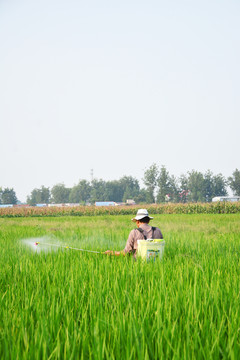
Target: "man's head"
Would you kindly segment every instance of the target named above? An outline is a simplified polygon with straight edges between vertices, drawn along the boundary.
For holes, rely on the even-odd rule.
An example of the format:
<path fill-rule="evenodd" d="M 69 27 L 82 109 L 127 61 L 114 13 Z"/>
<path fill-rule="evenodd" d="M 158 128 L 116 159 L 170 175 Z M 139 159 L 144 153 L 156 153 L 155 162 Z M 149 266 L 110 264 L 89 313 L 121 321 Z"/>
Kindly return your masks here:
<path fill-rule="evenodd" d="M 131 220 L 137 223 L 138 226 L 141 223 L 147 223 L 147 225 L 152 218 L 153 220 L 153 217 L 150 217 L 148 213 L 147 209 L 139 209 L 137 212 L 136 216 Z"/>
<path fill-rule="evenodd" d="M 138 228 L 139 228 L 141 224 L 145 223 L 148 224 L 150 220 L 150 218 L 148 217 L 146 217 L 140 220 L 136 220 L 136 224 Z"/>

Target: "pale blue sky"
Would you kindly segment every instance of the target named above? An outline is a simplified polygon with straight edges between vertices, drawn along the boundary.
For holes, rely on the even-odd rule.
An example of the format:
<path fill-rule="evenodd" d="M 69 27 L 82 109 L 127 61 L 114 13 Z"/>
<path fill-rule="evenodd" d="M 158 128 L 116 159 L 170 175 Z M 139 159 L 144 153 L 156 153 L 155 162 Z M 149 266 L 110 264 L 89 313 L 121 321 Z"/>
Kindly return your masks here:
<path fill-rule="evenodd" d="M 239 153 L 240 121 L 240 2 L 231 0 L 205 1 L 88 1 L 24 0 L 26 1 L 0 0 L 0 138 L 0 187 L 14 187 L 19 199 L 24 201 L 33 189 L 42 185 L 51 187 L 57 183 L 62 182 L 71 187 L 81 179 L 90 179 L 90 170 L 94 169 L 94 177 L 107 180 L 118 179 L 124 175 L 131 175 L 141 180 L 145 169 L 155 162 L 160 166 L 165 165 L 170 173 L 177 176 L 193 169 L 204 172 L 209 168 L 216 174 L 221 172 L 226 177 L 231 175 L 235 168 L 240 168 Z"/>

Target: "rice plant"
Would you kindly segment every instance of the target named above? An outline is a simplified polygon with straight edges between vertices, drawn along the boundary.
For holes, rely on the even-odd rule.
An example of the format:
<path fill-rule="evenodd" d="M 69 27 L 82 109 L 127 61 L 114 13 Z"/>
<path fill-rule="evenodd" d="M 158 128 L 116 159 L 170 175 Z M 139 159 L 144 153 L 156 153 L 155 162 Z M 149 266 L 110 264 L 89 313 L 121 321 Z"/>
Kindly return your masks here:
<path fill-rule="evenodd" d="M 116 216 L 94 216 L 43 218 L 20 218 L 0 219 L 0 243 L 1 247 L 0 268 L 0 359 L 220 359 L 237 359 L 240 355 L 240 277 L 239 273 L 240 235 L 240 214 L 225 215 L 154 215 L 153 225 L 161 227 L 166 243 L 164 257 L 162 262 L 148 263 L 134 260 L 130 257 L 113 257 L 102 254 L 85 253 L 61 247 L 51 251 L 33 251 L 30 245 L 37 239 L 49 239 L 57 244 L 99 251 L 110 249 L 120 250 L 124 247 L 129 232 L 134 226 L 128 215 Z"/>

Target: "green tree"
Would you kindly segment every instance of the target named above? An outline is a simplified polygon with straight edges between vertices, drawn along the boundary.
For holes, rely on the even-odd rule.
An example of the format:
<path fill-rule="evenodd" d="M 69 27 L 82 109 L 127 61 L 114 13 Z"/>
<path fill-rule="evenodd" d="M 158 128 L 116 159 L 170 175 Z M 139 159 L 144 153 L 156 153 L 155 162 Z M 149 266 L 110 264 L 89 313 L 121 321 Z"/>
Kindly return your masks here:
<path fill-rule="evenodd" d="M 121 199 L 121 201 L 126 202 L 127 199 L 132 199 L 136 201 L 135 198 L 139 195 L 140 189 L 139 183 L 137 179 L 132 177 L 133 176 L 125 176 L 121 178 L 120 178 L 119 182 L 123 189 L 123 195 Z"/>
<path fill-rule="evenodd" d="M 224 175 L 220 174 L 214 175 L 209 169 L 204 175 L 204 182 L 203 191 L 204 197 L 206 202 L 211 202 L 213 197 L 218 196 L 223 196 L 227 195 L 227 191 L 226 186 L 227 186 L 227 182 L 223 176 Z"/>
<path fill-rule="evenodd" d="M 189 191 L 188 188 L 188 178 L 185 174 L 181 174 L 178 181 L 179 183 L 179 202 L 184 203 L 186 203 L 188 200 Z"/>
<path fill-rule="evenodd" d="M 194 170 L 190 171 L 192 172 L 188 172 L 188 188 L 190 192 L 189 196 L 189 200 L 193 202 L 204 202 L 205 200 L 204 181 L 204 177 L 202 173 Z"/>
<path fill-rule="evenodd" d="M 221 173 L 220 174 L 214 175 L 213 178 L 213 197 L 218 196 L 226 196 L 228 194 L 227 191 L 227 181 L 223 176 Z"/>
<path fill-rule="evenodd" d="M 37 204 L 48 204 L 50 201 L 50 189 L 44 186 L 43 186 L 39 189 L 35 188 L 31 193 L 31 195 L 27 197 L 27 202 L 28 204 L 33 206 Z"/>
<path fill-rule="evenodd" d="M 71 189 L 70 188 L 66 188 L 64 184 L 62 183 L 61 183 L 53 186 L 51 190 L 51 202 L 56 203 L 54 204 L 64 203 L 68 203 L 69 201 L 69 197 Z"/>
<path fill-rule="evenodd" d="M 150 203 L 154 203 L 155 201 L 155 193 L 158 181 L 159 174 L 159 170 L 157 165 L 154 162 L 149 168 L 144 171 L 144 176 L 143 181 L 145 186 L 146 186 L 148 202 Z"/>
<path fill-rule="evenodd" d="M 103 201 L 110 200 L 105 198 L 106 182 L 103 180 L 102 179 L 98 180 L 97 179 L 93 179 L 93 180 L 91 183 L 90 201 L 93 205 L 96 201 Z"/>
<path fill-rule="evenodd" d="M 40 190 L 41 192 L 41 198 L 42 202 L 48 204 L 50 201 L 50 189 L 44 186 L 42 186 Z"/>
<path fill-rule="evenodd" d="M 1 195 L 1 200 L 2 204 L 17 204 L 18 199 L 17 198 L 16 194 L 13 188 L 6 188 L 2 190 Z"/>
<path fill-rule="evenodd" d="M 177 187 L 176 180 L 174 176 L 170 176 L 165 166 L 161 166 L 160 172 L 157 181 L 158 189 L 157 198 L 157 202 L 160 203 L 164 202 L 168 199 L 173 201 L 177 195 Z"/>
<path fill-rule="evenodd" d="M 203 189 L 204 197 L 206 202 L 211 202 L 214 195 L 214 182 L 213 173 L 209 170 L 204 174 L 203 179 L 204 177 Z"/>
<path fill-rule="evenodd" d="M 90 198 L 91 190 L 91 186 L 89 182 L 88 181 L 83 179 L 84 180 L 80 180 L 78 184 L 73 187 L 70 192 L 69 198 L 70 202 L 75 203 L 86 203 Z"/>
<path fill-rule="evenodd" d="M 170 201 L 175 202 L 179 202 L 180 199 L 179 192 L 178 180 L 177 179 L 174 175 L 170 175 L 169 178 L 169 187 L 170 193 L 169 191 Z"/>
<path fill-rule="evenodd" d="M 143 203 L 152 203 L 151 199 L 153 198 L 149 198 L 149 194 L 146 189 L 140 189 L 139 193 L 138 195 L 134 197 L 134 201 L 138 204 Z"/>
<path fill-rule="evenodd" d="M 103 194 L 102 195 L 102 201 L 110 201 L 121 202 L 122 200 L 124 189 L 120 182 L 120 181 L 115 180 L 113 181 L 107 181 L 105 184 L 105 189 Z"/>
<path fill-rule="evenodd" d="M 240 196 L 240 171 L 237 169 L 235 169 L 235 170 L 232 175 L 232 176 L 228 178 L 228 182 L 230 187 L 234 194 L 235 195 Z"/>

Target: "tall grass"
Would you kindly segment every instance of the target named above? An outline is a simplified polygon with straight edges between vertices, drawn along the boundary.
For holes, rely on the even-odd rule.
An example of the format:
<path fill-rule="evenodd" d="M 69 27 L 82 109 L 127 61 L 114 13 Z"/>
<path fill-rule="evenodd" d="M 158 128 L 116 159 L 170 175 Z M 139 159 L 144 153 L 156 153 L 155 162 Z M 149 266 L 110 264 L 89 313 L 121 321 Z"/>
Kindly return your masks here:
<path fill-rule="evenodd" d="M 129 232 L 133 226 L 129 216 L 113 217 L 115 216 L 53 218 L 0 219 L 1 270 L 0 285 L 0 358 L 7 359 L 198 359 L 240 358 L 240 339 L 239 335 L 240 323 L 240 277 L 239 273 L 240 235 L 240 215 L 154 215 L 153 225 L 161 227 L 166 243 L 164 261 L 157 263 L 143 263 L 128 257 L 119 258 L 60 249 L 56 252 L 33 253 L 19 240 L 27 238 L 48 236 L 59 243 L 93 250 L 120 249 L 124 247 Z"/>

